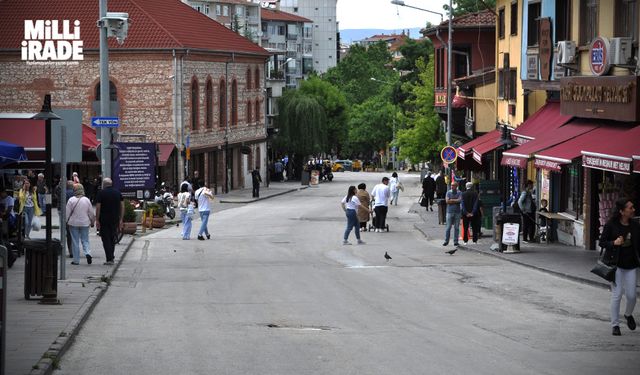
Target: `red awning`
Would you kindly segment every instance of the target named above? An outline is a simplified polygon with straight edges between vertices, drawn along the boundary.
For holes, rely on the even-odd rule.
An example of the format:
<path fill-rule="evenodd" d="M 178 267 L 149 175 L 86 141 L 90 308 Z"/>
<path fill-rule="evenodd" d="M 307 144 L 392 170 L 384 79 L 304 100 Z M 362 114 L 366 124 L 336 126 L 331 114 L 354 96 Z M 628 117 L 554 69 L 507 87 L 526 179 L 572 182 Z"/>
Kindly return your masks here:
<path fill-rule="evenodd" d="M 96 129 L 90 126 L 82 124 L 82 151 L 95 151 L 100 143 L 97 139 L 96 134 Z"/>
<path fill-rule="evenodd" d="M 471 151 L 473 147 L 489 141 L 496 141 L 500 136 L 500 132 L 497 128 L 491 131 L 476 138 L 457 148 L 458 153 L 458 157 L 464 160 L 466 155 Z"/>
<path fill-rule="evenodd" d="M 526 143 L 508 151 L 503 152 L 501 165 L 520 168 L 525 168 L 529 159 L 535 153 L 576 137 L 582 134 L 587 133 L 597 128 L 597 125 L 588 123 L 569 123 L 543 136 L 540 136 L 536 139 Z"/>
<path fill-rule="evenodd" d="M 563 165 L 571 163 L 573 159 L 580 158 L 582 150 L 590 148 L 594 145 L 596 145 L 607 139 L 617 139 L 626 131 L 630 128 L 625 128 L 609 126 L 601 126 L 594 130 L 585 133 L 581 135 L 535 154 L 534 166 L 537 168 L 560 172 Z"/>
<path fill-rule="evenodd" d="M 159 154 L 158 159 L 158 165 L 161 166 L 166 166 L 167 162 L 176 146 L 172 143 L 158 143 Z"/>
<path fill-rule="evenodd" d="M 632 156 L 640 154 L 640 145 L 637 140 L 640 139 L 640 125 L 624 132 L 617 137 L 614 142 L 602 142 L 591 146 L 582 151 L 582 163 L 583 167 L 603 170 L 626 174 L 630 174 L 632 165 Z"/>
<path fill-rule="evenodd" d="M 4 141 L 22 146 L 27 151 L 43 151 L 45 148 L 45 120 L 19 119 L 0 119 L 0 139 Z M 99 143 L 96 139 L 96 134 L 95 129 L 87 125 L 82 125 L 82 147 L 83 151 L 91 151 L 95 149 Z"/>
<path fill-rule="evenodd" d="M 502 144 L 500 137 L 496 138 L 498 139 L 488 141 L 473 147 L 473 159 L 482 165 L 482 156 L 488 153 L 501 146 Z"/>
<path fill-rule="evenodd" d="M 512 139 L 518 144 L 523 144 L 528 142 L 553 130 L 558 128 L 568 122 L 572 117 L 560 114 L 560 102 L 547 102 L 545 105 L 532 115 L 518 127 L 512 131 Z"/>

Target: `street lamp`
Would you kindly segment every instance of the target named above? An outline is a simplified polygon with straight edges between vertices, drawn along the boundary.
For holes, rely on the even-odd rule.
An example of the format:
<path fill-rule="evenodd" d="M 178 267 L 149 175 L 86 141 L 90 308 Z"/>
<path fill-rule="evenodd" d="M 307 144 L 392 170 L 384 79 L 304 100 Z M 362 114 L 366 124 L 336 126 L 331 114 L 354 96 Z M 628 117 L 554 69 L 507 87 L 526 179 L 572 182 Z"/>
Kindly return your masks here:
<path fill-rule="evenodd" d="M 392 157 L 392 164 L 394 169 L 397 169 L 396 146 L 395 144 L 396 140 L 396 130 L 395 113 L 394 115 L 392 124 L 393 128 L 392 138 L 392 143 L 393 145 L 391 149 Z M 390 85 L 394 85 L 394 83 L 392 82 L 377 79 L 371 76 L 370 80 L 372 81 Z"/>

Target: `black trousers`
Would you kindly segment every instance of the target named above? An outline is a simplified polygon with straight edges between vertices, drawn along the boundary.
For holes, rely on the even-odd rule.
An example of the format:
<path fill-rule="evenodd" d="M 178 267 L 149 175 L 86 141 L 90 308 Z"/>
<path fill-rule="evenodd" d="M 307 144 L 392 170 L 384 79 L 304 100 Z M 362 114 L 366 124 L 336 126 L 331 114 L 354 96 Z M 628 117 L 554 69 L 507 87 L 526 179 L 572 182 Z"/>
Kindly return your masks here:
<path fill-rule="evenodd" d="M 259 197 L 259 191 L 260 187 L 259 183 L 253 183 L 252 194 L 253 197 L 255 198 Z"/>
<path fill-rule="evenodd" d="M 471 226 L 472 232 L 472 239 L 473 243 L 477 242 L 480 231 L 481 221 L 479 215 L 475 215 L 471 217 L 462 216 L 463 226 L 463 242 L 468 242 L 469 237 L 468 233 L 469 229 L 469 226 Z"/>
<path fill-rule="evenodd" d="M 100 232 L 100 237 L 101 235 L 104 250 L 106 259 L 106 261 L 114 261 L 115 241 L 117 233 L 117 224 L 113 223 L 101 223 Z"/>
<path fill-rule="evenodd" d="M 523 226 L 523 240 L 526 241 L 534 241 L 535 233 L 535 224 L 533 218 L 534 213 L 524 213 L 522 214 Z"/>
<path fill-rule="evenodd" d="M 386 218 L 388 210 L 388 206 L 375 206 L 374 209 L 375 214 L 374 227 L 378 229 L 385 229 L 386 223 Z"/>

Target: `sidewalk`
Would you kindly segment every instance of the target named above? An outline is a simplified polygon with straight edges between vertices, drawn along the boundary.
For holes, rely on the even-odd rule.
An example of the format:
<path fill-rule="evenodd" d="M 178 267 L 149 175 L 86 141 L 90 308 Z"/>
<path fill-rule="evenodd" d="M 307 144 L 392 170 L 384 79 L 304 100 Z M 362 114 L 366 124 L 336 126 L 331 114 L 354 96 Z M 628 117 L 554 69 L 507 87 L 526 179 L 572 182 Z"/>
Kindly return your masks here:
<path fill-rule="evenodd" d="M 461 239 L 459 249 L 478 252 L 489 256 L 493 256 L 511 262 L 575 281 L 609 289 L 609 283 L 589 271 L 594 266 L 599 255 L 599 251 L 586 250 L 582 248 L 554 243 L 547 244 L 529 243 L 521 243 L 521 252 L 509 254 L 493 251 L 490 248 L 493 243 L 492 232 L 486 229 L 482 229 L 485 236 L 480 239 L 478 244 L 462 245 Z M 445 225 L 438 225 L 437 216 L 437 209 L 434 205 L 434 212 L 427 211 L 416 203 L 411 210 L 419 215 L 423 221 L 415 224 L 415 228 L 421 232 L 429 239 L 444 239 Z"/>
<path fill-rule="evenodd" d="M 80 266 L 70 265 L 71 259 L 65 256 L 66 268 L 66 280 L 58 280 L 58 295 L 61 305 L 40 305 L 38 299 L 24 300 L 24 256 L 18 258 L 12 268 L 7 270 L 7 308 L 6 325 L 6 374 L 50 374 L 57 365 L 57 360 L 69 347 L 80 328 L 109 286 L 109 282 L 117 270 L 124 256 L 135 239 L 142 236 L 140 228 L 135 236 L 126 235 L 116 249 L 116 265 L 108 266 L 102 264 L 105 260 L 101 239 L 96 234 L 95 229 L 90 231 L 90 242 L 93 264 L 88 266 L 85 258 L 81 256 Z M 248 203 L 273 197 L 307 188 L 298 181 L 271 183 L 269 187 L 260 187 L 260 198 L 252 198 L 252 188 L 231 191 L 227 194 L 216 195 L 216 201 L 213 206 L 214 211 L 224 209 L 225 204 L 239 204 Z M 57 209 L 52 209 L 53 230 L 52 237 L 59 238 L 59 222 Z M 45 238 L 44 227 L 42 231 L 30 233 L 33 239 Z M 167 225 L 171 225 L 180 219 L 179 215 L 173 220 L 167 220 Z"/>

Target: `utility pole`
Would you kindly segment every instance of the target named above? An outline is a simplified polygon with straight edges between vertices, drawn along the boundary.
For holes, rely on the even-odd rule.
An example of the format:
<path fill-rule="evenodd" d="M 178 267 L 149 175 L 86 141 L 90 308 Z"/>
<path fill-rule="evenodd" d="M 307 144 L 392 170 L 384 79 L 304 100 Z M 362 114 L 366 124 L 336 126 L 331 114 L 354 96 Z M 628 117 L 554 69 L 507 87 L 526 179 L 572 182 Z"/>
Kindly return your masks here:
<path fill-rule="evenodd" d="M 110 117 L 110 99 L 109 68 L 107 36 L 108 28 L 103 22 L 100 28 L 100 44 L 99 42 L 100 51 L 100 117 Z M 102 174 L 103 178 L 111 178 L 112 171 L 111 166 L 112 161 L 111 144 L 111 128 L 107 127 L 100 128 L 101 136 L 101 160 Z M 107 15 L 107 0 L 100 0 L 99 11 L 99 19 L 104 20 Z"/>

